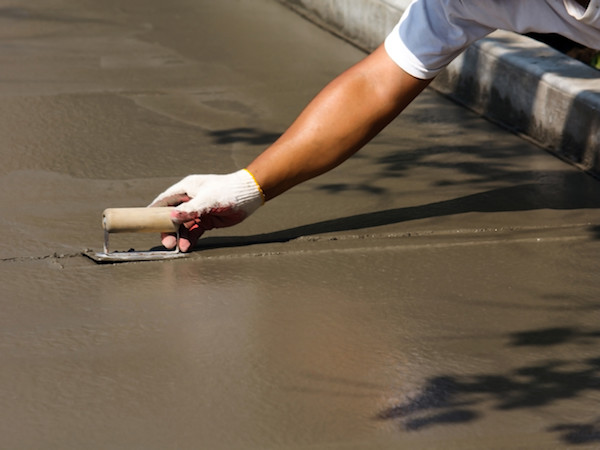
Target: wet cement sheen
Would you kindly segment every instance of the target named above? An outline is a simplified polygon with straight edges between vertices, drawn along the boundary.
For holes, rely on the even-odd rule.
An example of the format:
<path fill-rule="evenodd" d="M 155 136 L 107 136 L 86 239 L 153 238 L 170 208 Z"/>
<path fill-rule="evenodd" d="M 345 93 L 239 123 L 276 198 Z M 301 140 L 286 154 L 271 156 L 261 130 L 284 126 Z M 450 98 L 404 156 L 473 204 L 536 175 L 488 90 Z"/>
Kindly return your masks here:
<path fill-rule="evenodd" d="M 333 172 L 298 187 L 268 205 L 238 227 L 211 232 L 188 260 L 98 266 L 80 255 L 82 248 L 101 249 L 99 219 L 103 207 L 146 205 L 156 193 L 189 172 L 226 172 L 243 166 L 279 134 L 302 107 L 331 77 L 364 55 L 311 25 L 272 0 L 90 2 L 83 0 L 38 0 L 0 9 L 0 156 L 0 274 L 2 285 L 0 324 L 0 448 L 139 448 L 274 449 L 311 448 L 428 449 L 597 448 L 600 444 L 600 332 L 599 321 L 600 183 L 428 91 L 364 151 Z M 144 249 L 156 244 L 156 236 L 116 236 L 114 245 Z"/>

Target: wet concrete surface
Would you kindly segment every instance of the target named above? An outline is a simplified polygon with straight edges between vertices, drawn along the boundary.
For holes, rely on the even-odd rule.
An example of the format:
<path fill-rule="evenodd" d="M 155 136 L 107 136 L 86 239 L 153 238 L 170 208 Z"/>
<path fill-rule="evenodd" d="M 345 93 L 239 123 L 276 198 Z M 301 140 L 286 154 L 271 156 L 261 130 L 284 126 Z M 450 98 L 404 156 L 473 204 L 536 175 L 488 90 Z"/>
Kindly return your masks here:
<path fill-rule="evenodd" d="M 98 266 L 80 254 L 83 248 L 101 249 L 100 213 L 106 207 L 143 206 L 168 185 L 191 172 L 228 172 L 244 166 L 283 130 L 305 104 L 332 77 L 362 57 L 362 53 L 311 25 L 272 0 L 95 2 L 80 0 L 38 0 L 0 8 L 0 155 L 0 260 L 2 287 L 0 393 L 0 448 L 205 448 L 209 449 L 286 448 L 597 448 L 600 444 L 600 333 L 599 318 L 600 182 L 429 91 L 362 152 L 339 168 L 272 201 L 239 227 L 211 232 L 187 260 Z M 123 235 L 115 245 L 148 248 L 157 244 L 157 236 Z"/>

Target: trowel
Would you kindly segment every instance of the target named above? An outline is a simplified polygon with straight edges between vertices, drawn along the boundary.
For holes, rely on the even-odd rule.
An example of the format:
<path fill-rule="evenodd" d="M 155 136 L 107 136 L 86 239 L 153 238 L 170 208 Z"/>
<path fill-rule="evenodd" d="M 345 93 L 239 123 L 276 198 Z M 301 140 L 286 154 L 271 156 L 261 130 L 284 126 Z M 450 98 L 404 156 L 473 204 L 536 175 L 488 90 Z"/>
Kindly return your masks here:
<path fill-rule="evenodd" d="M 174 250 L 122 251 L 109 251 L 109 235 L 113 233 L 164 232 L 177 234 L 177 242 L 179 242 L 179 225 L 170 220 L 173 207 L 137 207 L 135 208 L 109 208 L 104 210 L 102 216 L 102 225 L 104 232 L 104 243 L 102 252 L 85 251 L 83 254 L 98 263 L 114 263 L 136 261 L 143 261 L 162 260 L 186 257 L 187 253 L 180 252 L 178 245 Z"/>

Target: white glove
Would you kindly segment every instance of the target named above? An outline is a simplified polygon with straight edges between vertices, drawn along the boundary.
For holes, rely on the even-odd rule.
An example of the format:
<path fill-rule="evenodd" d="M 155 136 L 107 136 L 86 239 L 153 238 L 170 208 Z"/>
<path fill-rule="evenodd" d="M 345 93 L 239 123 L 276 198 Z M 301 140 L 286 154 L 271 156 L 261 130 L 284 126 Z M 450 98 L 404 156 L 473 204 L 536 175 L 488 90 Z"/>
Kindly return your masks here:
<path fill-rule="evenodd" d="M 195 244 L 198 238 L 207 230 L 234 225 L 244 220 L 266 201 L 262 190 L 252 174 L 245 169 L 233 173 L 224 175 L 189 175 L 156 197 L 149 206 L 176 206 L 171 218 L 177 223 L 183 224 L 180 230 L 180 241 L 179 246 L 182 251 L 186 251 Z M 173 248 L 176 244 L 174 235 L 163 234 L 163 245 L 168 248 Z"/>

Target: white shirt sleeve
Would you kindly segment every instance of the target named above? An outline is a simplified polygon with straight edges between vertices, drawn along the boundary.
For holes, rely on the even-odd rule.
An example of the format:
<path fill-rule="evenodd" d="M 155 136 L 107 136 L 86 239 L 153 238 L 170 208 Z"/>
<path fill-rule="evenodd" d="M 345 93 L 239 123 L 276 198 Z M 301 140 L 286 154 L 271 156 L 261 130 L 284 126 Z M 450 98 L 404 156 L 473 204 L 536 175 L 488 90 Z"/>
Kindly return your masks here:
<path fill-rule="evenodd" d="M 587 10 L 574 0 L 413 0 L 402 16 L 399 22 L 385 40 L 385 48 L 391 59 L 410 75 L 422 79 L 434 78 L 440 71 L 473 42 L 484 37 L 496 29 L 501 29 L 523 33 L 532 32 L 561 34 L 592 48 L 600 48 L 600 0 L 591 0 Z"/>
<path fill-rule="evenodd" d="M 453 4 L 464 3 L 456 0 L 415 0 L 408 7 L 399 22 L 385 40 L 384 45 L 389 56 L 405 71 L 416 78 L 425 79 L 433 78 L 438 73 L 470 44 L 476 40 L 490 33 L 493 29 L 464 18 L 465 14 L 455 14 Z"/>

